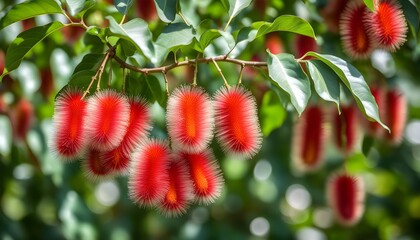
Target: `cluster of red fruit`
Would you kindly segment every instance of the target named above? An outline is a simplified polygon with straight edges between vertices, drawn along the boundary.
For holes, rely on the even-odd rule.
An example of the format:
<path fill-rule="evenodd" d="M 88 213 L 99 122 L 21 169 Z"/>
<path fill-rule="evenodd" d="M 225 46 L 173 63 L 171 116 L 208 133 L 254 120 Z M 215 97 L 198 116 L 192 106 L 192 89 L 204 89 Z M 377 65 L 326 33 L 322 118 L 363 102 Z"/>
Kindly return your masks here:
<path fill-rule="evenodd" d="M 389 133 L 385 130 L 376 122 L 362 122 L 357 106 L 353 105 L 341 106 L 341 114 L 335 109 L 328 114 L 319 106 L 309 106 L 295 124 L 292 148 L 292 164 L 295 170 L 302 173 L 307 172 L 312 172 L 318 170 L 324 162 L 323 154 L 329 129 L 333 129 L 332 134 L 333 141 L 337 147 L 344 155 L 348 156 L 356 151 L 360 148 L 362 137 L 362 125 L 367 134 L 380 140 L 383 138 L 390 144 L 395 145 L 400 143 L 401 141 L 406 120 L 406 101 L 404 96 L 398 90 L 394 89 L 385 90 L 376 86 L 370 90 L 379 106 L 380 116 L 392 131 Z M 361 179 L 350 176 L 346 173 L 334 173 L 328 183 L 328 194 L 327 199 L 329 199 L 332 207 L 338 220 L 343 224 L 350 225 L 356 223 L 363 213 L 363 207 L 364 191 Z"/>
<path fill-rule="evenodd" d="M 130 98 L 113 90 L 103 90 L 84 100 L 80 91 L 68 90 L 61 93 L 57 99 L 53 118 L 56 130 L 54 134 L 53 147 L 58 155 L 64 159 L 83 159 L 85 171 L 89 177 L 95 179 L 119 173 L 129 173 L 128 185 L 131 198 L 141 206 L 156 207 L 168 216 L 174 216 L 185 212 L 192 200 L 202 204 L 208 204 L 214 201 L 221 193 L 223 182 L 222 174 L 209 145 L 213 138 L 214 131 L 220 144 L 226 153 L 249 159 L 256 154 L 261 146 L 262 137 L 257 116 L 256 102 L 251 93 L 240 86 L 219 89 L 212 100 L 201 87 L 183 86 L 174 90 L 168 100 L 167 109 L 167 127 L 170 141 L 147 138 L 151 124 L 148 104 L 137 98 Z"/>

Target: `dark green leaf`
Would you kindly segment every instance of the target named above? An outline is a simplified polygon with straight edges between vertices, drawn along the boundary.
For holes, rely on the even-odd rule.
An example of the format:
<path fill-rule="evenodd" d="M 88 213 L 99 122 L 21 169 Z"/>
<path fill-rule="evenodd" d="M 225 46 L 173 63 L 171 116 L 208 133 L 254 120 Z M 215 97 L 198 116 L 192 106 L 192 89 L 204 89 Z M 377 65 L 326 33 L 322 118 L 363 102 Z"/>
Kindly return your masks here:
<path fill-rule="evenodd" d="M 143 54 L 153 62 L 156 62 L 155 55 L 155 51 L 154 46 L 152 42 L 152 34 L 149 29 L 147 24 L 144 20 L 137 18 L 130 21 L 120 26 L 113 17 L 107 17 L 110 23 L 110 30 L 113 35 L 117 36 L 130 41 L 139 49 L 143 52 Z"/>
<path fill-rule="evenodd" d="M 335 56 L 323 54 L 319 54 L 314 52 L 309 52 L 305 55 L 312 56 L 320 60 L 330 67 L 339 77 L 341 80 L 347 87 L 353 95 L 359 107 L 365 115 L 367 117 L 376 121 L 382 125 L 385 129 L 389 130 L 387 126 L 383 124 L 379 117 L 378 107 L 376 102 L 370 91 L 369 87 L 360 72 L 353 66 L 342 59 Z"/>
<path fill-rule="evenodd" d="M 416 6 L 411 2 L 408 0 L 400 0 L 399 2 L 401 3 L 403 12 L 405 16 L 408 21 L 410 27 L 414 37 L 417 37 L 417 35 L 419 28 L 419 23 L 420 19 L 418 10 Z"/>
<path fill-rule="evenodd" d="M 369 156 L 368 155 L 375 142 L 375 139 L 371 136 L 366 135 L 363 140 L 362 147 L 362 151 L 365 156 Z"/>
<path fill-rule="evenodd" d="M 174 21 L 175 19 L 176 13 L 176 9 L 177 1 L 175 0 L 155 0 L 155 3 L 158 15 L 160 19 L 164 22 L 169 23 Z"/>
<path fill-rule="evenodd" d="M 126 15 L 129 9 L 132 5 L 133 4 L 133 0 L 114 0 L 114 5 L 117 9 L 122 15 Z"/>
<path fill-rule="evenodd" d="M 87 70 L 91 70 L 96 71 L 99 67 L 101 63 L 105 56 L 105 54 L 95 54 L 89 53 L 88 55 L 87 53 L 76 67 L 74 71 L 73 70 L 73 75 L 81 71 Z"/>
<path fill-rule="evenodd" d="M 152 75 L 136 74 L 131 74 L 127 76 L 126 83 L 126 91 L 127 95 L 132 96 L 138 96 L 143 98 L 152 103 L 156 101 L 160 103 L 164 100 L 166 96 L 165 91 L 159 81 L 156 77 Z"/>
<path fill-rule="evenodd" d="M 17 68 L 27 53 L 36 45 L 51 34 L 56 31 L 64 27 L 63 23 L 57 22 L 53 22 L 43 26 L 35 27 L 19 34 L 16 38 L 10 45 L 7 51 L 6 60 L 6 65 L 7 73 Z"/>
<path fill-rule="evenodd" d="M 273 82 L 278 86 L 288 93 L 290 97 L 290 101 L 297 111 L 299 115 L 303 112 L 309 100 L 311 93 L 309 80 L 299 65 L 291 54 L 281 54 L 275 55 L 269 52 L 268 53 L 268 69 L 269 75 Z"/>
<path fill-rule="evenodd" d="M 221 34 L 219 30 L 214 29 L 210 29 L 206 31 L 200 36 L 200 40 L 199 41 L 202 51 L 204 51 L 207 46 L 210 45 L 213 40 L 221 36 Z"/>
<path fill-rule="evenodd" d="M 27 1 L 16 5 L 11 8 L 0 21 L 0 30 L 13 23 L 27 19 L 32 18 L 39 15 L 48 14 L 62 13 L 62 10 L 55 0 L 34 0 L 32 1 Z"/>
<path fill-rule="evenodd" d="M 280 102 L 278 97 L 276 93 L 272 91 L 267 91 L 263 97 L 261 106 L 259 108 L 261 123 L 261 128 L 264 136 L 268 136 L 271 132 L 282 125 L 286 117 L 286 111 Z"/>
<path fill-rule="evenodd" d="M 70 15 L 75 16 L 80 16 L 84 14 L 84 12 L 85 12 L 96 4 L 96 0 L 68 0 L 66 1 Z"/>
<path fill-rule="evenodd" d="M 340 79 L 335 72 L 324 63 L 319 60 L 310 60 L 307 64 L 309 73 L 313 81 L 315 90 L 322 99 L 333 102 L 337 105 L 339 111 L 340 89 Z"/>

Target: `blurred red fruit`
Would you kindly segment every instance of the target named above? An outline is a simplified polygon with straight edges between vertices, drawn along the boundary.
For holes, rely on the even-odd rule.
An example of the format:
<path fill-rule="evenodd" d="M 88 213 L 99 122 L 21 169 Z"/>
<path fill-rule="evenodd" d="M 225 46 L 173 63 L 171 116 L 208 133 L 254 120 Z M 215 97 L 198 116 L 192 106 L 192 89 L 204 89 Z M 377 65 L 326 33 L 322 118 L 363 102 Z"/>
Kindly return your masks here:
<path fill-rule="evenodd" d="M 170 151 L 166 142 L 157 140 L 148 140 L 143 142 L 139 148 L 132 154 L 128 187 L 129 189 L 130 197 L 137 203 L 142 206 L 156 206 L 162 202 L 168 192 L 170 181 L 168 171 L 170 159 Z"/>
<path fill-rule="evenodd" d="M 108 151 L 118 147 L 126 134 L 129 123 L 130 115 L 130 105 L 126 96 L 115 91 L 111 90 L 105 90 L 98 92 L 93 96 L 88 99 L 87 112 L 85 128 L 86 133 L 92 147 L 104 151 Z"/>
<path fill-rule="evenodd" d="M 266 48 L 270 50 L 271 53 L 276 54 L 283 53 L 284 51 L 283 43 L 278 32 L 273 32 L 266 35 L 266 40 L 265 44 Z"/>
<path fill-rule="evenodd" d="M 296 58 L 300 58 L 304 56 L 306 53 L 312 51 L 317 52 L 318 50 L 318 46 L 316 42 L 313 38 L 297 34 L 294 40 L 294 50 Z"/>
<path fill-rule="evenodd" d="M 357 178 L 350 176 L 346 174 L 333 174 L 328 181 L 327 188 L 327 197 L 330 204 L 337 219 L 340 223 L 344 225 L 349 226 L 356 224 L 360 219 L 363 214 L 364 210 L 364 202 L 365 194 L 362 179 Z"/>
<path fill-rule="evenodd" d="M 256 100 L 249 91 L 238 86 L 227 88 L 223 88 L 218 91 L 215 96 L 215 119 L 217 135 L 218 140 L 225 152 L 236 155 L 240 157 L 249 158 L 253 157 L 259 150 L 262 144 L 262 135 L 257 114 Z"/>
<path fill-rule="evenodd" d="M 365 4 L 361 1 L 355 1 L 349 3 L 345 9 L 340 19 L 340 31 L 342 42 L 343 47 L 345 52 L 351 57 L 355 59 L 364 59 L 369 57 L 374 48 L 374 42 L 369 32 L 369 27 L 365 19 L 368 15 L 368 10 Z"/>
<path fill-rule="evenodd" d="M 53 136 L 52 147 L 60 157 L 67 160 L 76 158 L 84 151 L 87 139 L 84 128 L 87 112 L 87 105 L 86 101 L 82 100 L 82 92 L 74 90 L 69 90 L 67 89 L 60 94 L 56 99 L 53 120 L 54 129 Z"/>
<path fill-rule="evenodd" d="M 48 66 L 47 68 L 41 69 L 40 72 L 41 82 L 40 91 L 42 95 L 45 99 L 48 99 L 54 91 L 55 87 L 53 76 L 50 68 Z"/>
<path fill-rule="evenodd" d="M 223 185 L 223 178 L 219 168 L 218 164 L 210 150 L 205 151 L 200 153 L 192 154 L 184 153 L 180 153 L 180 159 L 186 162 L 188 166 L 189 174 L 193 184 L 193 193 L 196 201 L 197 201 L 201 204 L 209 204 L 214 202 L 221 194 L 222 189 Z"/>
<path fill-rule="evenodd" d="M 387 108 L 386 117 L 387 115 L 386 124 L 391 129 L 391 133 L 386 134 L 387 139 L 389 140 L 391 144 L 395 144 L 396 145 L 400 143 L 402 139 L 403 133 L 405 127 L 407 115 L 407 104 L 405 96 L 398 90 L 392 89 L 387 92 L 386 100 Z"/>
<path fill-rule="evenodd" d="M 254 7 L 258 12 L 261 15 L 259 16 L 263 18 L 267 15 L 265 13 L 267 8 L 267 4 L 268 0 L 255 0 L 254 3 Z"/>
<path fill-rule="evenodd" d="M 294 127 L 294 131 L 292 149 L 292 157 L 294 165 L 298 171 L 306 172 L 315 171 L 322 165 L 325 142 L 326 132 L 325 123 L 326 125 L 325 115 L 320 107 L 316 106 L 308 106 L 306 109 L 298 120 Z"/>
<path fill-rule="evenodd" d="M 103 154 L 102 152 L 92 148 L 91 148 L 87 150 L 85 158 L 81 161 L 83 161 L 83 165 L 84 175 L 89 179 L 93 181 L 95 181 L 110 177 L 112 170 L 104 161 Z"/>
<path fill-rule="evenodd" d="M 33 18 L 28 18 L 30 19 L 26 19 L 21 22 L 22 24 L 22 30 L 25 31 L 32 28 L 36 26 L 35 19 Z"/>
<path fill-rule="evenodd" d="M 137 7 L 137 11 L 140 17 L 148 22 L 155 20 L 157 17 L 158 16 L 157 13 L 155 2 L 154 0 L 137 0 L 136 7 Z"/>
<path fill-rule="evenodd" d="M 370 13 L 366 18 L 366 20 L 369 24 L 369 28 L 376 43 L 382 48 L 391 51 L 396 51 L 399 47 L 403 45 L 406 40 L 406 36 L 408 28 L 405 19 L 403 12 L 397 2 L 393 0 L 379 0 L 375 5 L 375 11 Z"/>
<path fill-rule="evenodd" d="M 192 183 L 190 179 L 186 162 L 181 159 L 173 158 L 169 165 L 169 188 L 165 195 L 163 200 L 159 206 L 158 204 L 158 209 L 165 215 L 170 217 L 174 217 L 185 213 L 193 197 L 192 192 Z"/>
<path fill-rule="evenodd" d="M 0 76 L 3 72 L 5 67 L 5 56 L 4 52 L 0 50 Z"/>
<path fill-rule="evenodd" d="M 207 146 L 213 137 L 214 121 L 212 103 L 208 95 L 202 88 L 196 87 L 184 86 L 174 90 L 168 100 L 167 109 L 167 124 L 169 136 L 172 142 L 172 147 L 185 152 L 196 153 L 204 150 Z"/>
<path fill-rule="evenodd" d="M 382 120 L 386 116 L 385 111 L 385 93 L 383 89 L 381 87 L 375 86 L 376 87 L 371 87 L 371 92 L 375 99 L 376 103 L 377 103 L 380 117 Z M 381 137 L 384 132 L 384 129 L 379 123 L 375 122 L 368 121 L 366 129 L 367 133 L 372 136 L 377 137 Z"/>
<path fill-rule="evenodd" d="M 31 102 L 25 98 L 21 98 L 12 108 L 10 111 L 10 115 L 11 121 L 13 128 L 13 134 L 15 139 L 20 141 L 24 141 L 28 132 L 31 127 L 31 124 L 33 120 L 34 115 L 34 111 L 33 106 Z"/>
<path fill-rule="evenodd" d="M 349 1 L 350 0 L 328 0 L 326 6 L 320 10 L 320 14 L 324 19 L 327 26 L 330 32 L 337 33 L 338 33 L 339 29 L 339 26 L 340 18 Z"/>
<path fill-rule="evenodd" d="M 346 155 L 350 154 L 357 150 L 360 146 L 361 134 L 360 129 L 360 125 L 358 115 L 358 111 L 357 107 L 353 104 L 347 106 L 343 105 L 341 107 L 341 114 L 340 116 L 336 110 L 334 120 L 334 133 L 335 137 L 334 139 L 337 147 Z"/>
<path fill-rule="evenodd" d="M 74 43 L 82 37 L 86 30 L 83 28 L 79 26 L 68 26 L 61 29 L 61 32 L 64 37 L 65 41 L 70 44 L 72 44 Z M 74 21 L 77 22 L 77 20 Z"/>

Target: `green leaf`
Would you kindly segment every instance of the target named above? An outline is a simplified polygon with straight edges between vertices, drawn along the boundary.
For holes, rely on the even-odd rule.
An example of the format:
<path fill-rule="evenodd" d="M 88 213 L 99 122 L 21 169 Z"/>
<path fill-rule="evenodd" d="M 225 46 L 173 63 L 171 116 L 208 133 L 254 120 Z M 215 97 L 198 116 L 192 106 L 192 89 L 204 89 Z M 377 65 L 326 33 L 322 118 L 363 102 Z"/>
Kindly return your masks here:
<path fill-rule="evenodd" d="M 153 103 L 157 101 L 161 103 L 166 100 L 166 96 L 165 91 L 159 81 L 156 77 L 152 75 L 136 74 L 131 74 L 127 76 L 126 83 L 126 87 L 125 87 L 127 95 L 132 96 L 139 96 L 146 99 L 148 102 Z"/>
<path fill-rule="evenodd" d="M 68 0 L 66 1 L 69 11 L 70 15 L 75 16 L 82 16 L 87 10 L 91 8 L 96 4 L 96 0 Z"/>
<path fill-rule="evenodd" d="M 368 8 L 369 9 L 372 11 L 374 11 L 374 7 L 375 9 L 374 4 L 374 0 L 363 0 L 364 3 Z"/>
<path fill-rule="evenodd" d="M 149 29 L 147 24 L 144 20 L 137 18 L 130 21 L 122 25 L 120 25 L 116 22 L 114 18 L 108 16 L 107 19 L 109 20 L 111 33 L 115 36 L 117 36 L 130 41 L 139 49 L 141 50 L 146 57 L 156 63 L 155 55 L 155 51 L 154 46 L 152 42 L 152 34 Z"/>
<path fill-rule="evenodd" d="M 155 0 L 155 3 L 158 15 L 160 19 L 164 22 L 169 23 L 174 21 L 175 19 L 176 13 L 176 9 L 177 1 L 175 0 Z"/>
<path fill-rule="evenodd" d="M 193 40 L 195 36 L 192 28 L 188 26 L 184 23 L 176 23 L 168 25 L 164 28 L 162 32 L 158 37 L 155 44 L 156 52 L 156 60 L 157 58 L 156 64 L 159 65 L 164 61 L 170 51 L 174 51 L 178 49 L 178 48 L 182 46 L 189 45 Z"/>
<path fill-rule="evenodd" d="M 323 99 L 327 101 L 334 102 L 337 106 L 338 110 L 340 111 L 339 107 L 340 93 L 340 79 L 335 72 L 324 63 L 319 60 L 310 60 L 307 64 L 309 73 L 314 84 L 314 87 L 319 96 Z"/>
<path fill-rule="evenodd" d="M 26 31 L 19 34 L 16 38 L 10 45 L 7 51 L 6 60 L 6 65 L 7 73 L 17 68 L 27 53 L 35 46 L 44 39 L 54 32 L 61 29 L 66 26 L 61 23 L 56 21 L 49 24 L 42 26 L 32 28 Z"/>
<path fill-rule="evenodd" d="M 133 4 L 133 0 L 114 0 L 114 5 L 117 9 L 122 15 L 126 15 L 129 9 L 132 5 Z"/>
<path fill-rule="evenodd" d="M 294 58 L 294 56 L 290 54 L 281 54 L 275 55 L 268 51 L 268 69 L 269 75 L 275 84 L 288 93 L 290 97 L 290 101 L 297 111 L 299 115 L 303 112 L 309 100 L 311 94 L 310 83 L 308 78 Z"/>
<path fill-rule="evenodd" d="M 370 170 L 370 167 L 365 156 L 364 157 L 363 153 L 356 153 L 346 159 L 345 164 L 345 169 L 351 174 L 358 174 L 362 172 L 365 172 Z"/>
<path fill-rule="evenodd" d="M 408 21 L 409 25 L 414 37 L 416 38 L 419 30 L 419 23 L 420 19 L 418 10 L 417 8 L 411 1 L 407 0 L 401 0 L 399 1 L 402 7 L 403 12 L 405 16 Z"/>
<path fill-rule="evenodd" d="M 27 1 L 16 5 L 11 8 L 0 21 L 0 30 L 13 23 L 27 19 L 32 18 L 39 15 L 47 14 L 51 14 L 62 13 L 62 10 L 55 0 L 34 0 L 32 1 Z"/>
<path fill-rule="evenodd" d="M 384 124 L 382 122 L 379 117 L 378 107 L 376 102 L 365 80 L 359 71 L 353 66 L 342 59 L 335 56 L 323 54 L 319 54 L 314 52 L 308 52 L 305 56 L 312 56 L 320 60 L 330 67 L 339 77 L 353 95 L 357 104 L 367 118 L 372 119 L 376 121 L 389 131 L 389 128 Z"/>
<path fill-rule="evenodd" d="M 87 70 L 91 70 L 96 71 L 99 67 L 101 63 L 105 56 L 105 54 L 103 54 L 89 53 L 88 55 L 87 53 L 76 67 L 74 71 L 73 70 L 73 75 L 81 71 Z"/>
<path fill-rule="evenodd" d="M 280 102 L 278 97 L 276 93 L 272 91 L 268 91 L 263 95 L 262 103 L 259 109 L 260 114 L 261 124 L 262 131 L 264 136 L 268 136 L 272 131 L 279 127 L 283 124 L 286 117 L 286 111 Z"/>
<path fill-rule="evenodd" d="M 200 36 L 200 40 L 199 41 L 202 51 L 203 52 L 208 45 L 210 45 L 213 40 L 221 36 L 222 36 L 220 31 L 215 29 L 210 29 L 206 31 Z"/>
<path fill-rule="evenodd" d="M 229 19 L 227 24 L 226 27 L 229 25 L 233 18 L 239 14 L 239 12 L 249 6 L 252 1 L 253 0 L 229 0 L 229 12 L 228 10 L 229 15 Z"/>

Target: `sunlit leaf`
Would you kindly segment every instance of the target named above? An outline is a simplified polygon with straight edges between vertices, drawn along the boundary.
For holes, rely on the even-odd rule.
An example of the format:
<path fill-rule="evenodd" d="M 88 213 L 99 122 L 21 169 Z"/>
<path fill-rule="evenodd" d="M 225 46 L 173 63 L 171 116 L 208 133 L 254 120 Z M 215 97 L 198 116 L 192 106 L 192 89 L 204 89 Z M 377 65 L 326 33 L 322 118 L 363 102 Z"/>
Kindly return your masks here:
<path fill-rule="evenodd" d="M 70 15 L 75 16 L 83 15 L 84 12 L 91 8 L 96 4 L 96 0 L 68 0 L 66 1 Z"/>

